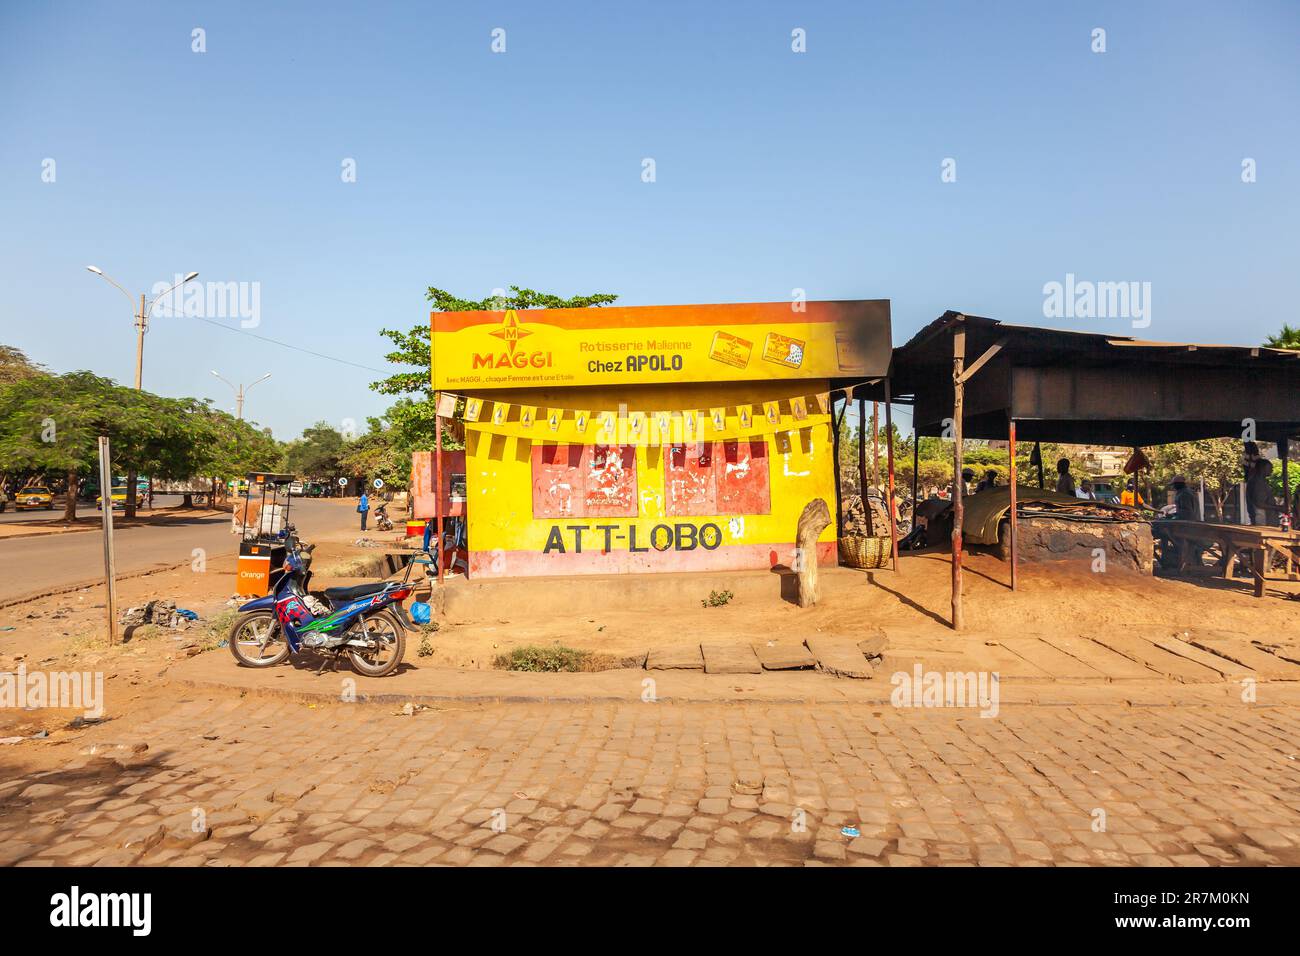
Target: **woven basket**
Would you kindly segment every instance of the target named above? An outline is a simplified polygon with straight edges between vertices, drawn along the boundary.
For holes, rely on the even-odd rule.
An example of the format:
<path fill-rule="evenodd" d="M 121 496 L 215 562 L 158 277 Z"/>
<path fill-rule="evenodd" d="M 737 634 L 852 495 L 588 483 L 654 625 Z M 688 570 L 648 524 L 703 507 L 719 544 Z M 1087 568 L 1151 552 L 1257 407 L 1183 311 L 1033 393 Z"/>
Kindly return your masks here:
<path fill-rule="evenodd" d="M 873 569 L 886 567 L 890 562 L 892 555 L 891 539 L 887 537 L 870 537 L 854 535 L 839 537 L 840 560 L 844 565 L 861 569 Z"/>

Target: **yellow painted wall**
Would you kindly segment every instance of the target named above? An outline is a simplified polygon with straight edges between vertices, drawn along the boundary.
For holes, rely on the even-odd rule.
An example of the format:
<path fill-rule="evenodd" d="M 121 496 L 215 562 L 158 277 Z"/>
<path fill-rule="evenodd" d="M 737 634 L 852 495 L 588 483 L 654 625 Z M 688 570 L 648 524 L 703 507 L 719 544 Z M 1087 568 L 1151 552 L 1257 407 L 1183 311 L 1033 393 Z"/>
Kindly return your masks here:
<path fill-rule="evenodd" d="M 493 400 L 512 403 L 510 418 L 494 427 L 489 420 L 467 424 L 468 535 L 472 575 L 485 576 L 724 569 L 792 564 L 797 520 L 804 506 L 819 497 L 834 511 L 833 454 L 829 414 L 819 409 L 800 422 L 791 415 L 791 397 L 812 398 L 829 387 L 826 380 L 798 382 L 702 383 L 624 388 L 514 389 L 508 393 L 476 392 L 489 409 Z M 533 443 L 557 443 L 544 418 L 545 409 L 617 410 L 622 404 L 629 413 L 726 407 L 728 418 L 725 432 L 704 431 L 704 440 L 761 436 L 768 449 L 770 514 L 759 515 L 667 516 L 665 497 L 666 447 L 647 443 L 637 448 L 637 517 L 533 518 L 532 453 Z M 818 559 L 823 562 L 835 559 L 834 523 L 821 536 Z M 721 530 L 719 547 L 710 550 L 698 545 L 700 529 L 710 524 Z M 764 418 L 763 402 L 780 401 L 781 422 L 775 427 Z M 519 407 L 536 406 L 538 419 L 528 430 L 519 427 Z M 746 430 L 737 422 L 737 405 L 749 405 L 754 420 Z M 570 413 L 557 434 L 563 443 L 574 442 Z M 544 554 L 558 525 L 564 547 Z M 674 544 L 662 551 L 651 546 L 652 533 Z M 610 526 L 610 553 L 603 553 L 607 533 L 596 526 Z M 575 552 L 576 527 L 581 528 L 582 553 Z M 628 546 L 634 534 L 636 546 L 647 550 L 634 552 Z M 596 444 L 595 425 L 585 444 Z M 693 528 L 697 547 L 689 547 Z"/>

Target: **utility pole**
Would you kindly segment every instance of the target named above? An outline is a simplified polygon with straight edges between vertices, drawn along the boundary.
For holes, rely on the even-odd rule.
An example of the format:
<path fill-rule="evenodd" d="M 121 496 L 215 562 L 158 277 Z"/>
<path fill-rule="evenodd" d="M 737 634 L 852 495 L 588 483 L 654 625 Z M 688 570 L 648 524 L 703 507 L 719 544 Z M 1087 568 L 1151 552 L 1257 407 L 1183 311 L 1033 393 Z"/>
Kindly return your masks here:
<path fill-rule="evenodd" d="M 235 393 L 237 419 L 242 420 L 242 413 L 246 392 L 256 385 L 270 377 L 272 373 L 269 372 L 257 380 L 246 386 L 242 384 L 237 386 L 222 376 L 215 370 L 210 370 L 212 374 L 230 387 Z"/>
<path fill-rule="evenodd" d="M 148 320 L 153 308 L 160 300 L 173 291 L 198 276 L 198 272 L 190 272 L 178 282 L 158 296 L 146 308 L 146 297 L 144 293 L 140 294 L 138 311 L 134 314 L 134 321 L 137 337 L 134 388 L 138 391 L 142 390 L 142 371 L 144 336 L 148 326 Z M 126 479 L 126 496 L 124 518 L 134 518 L 136 511 L 136 470 L 133 463 L 128 469 Z M 86 268 L 107 281 L 122 292 L 134 304 L 134 298 L 118 283 L 96 266 L 91 265 Z M 112 492 L 111 481 L 106 485 L 101 479 L 101 496 L 105 511 L 111 510 L 111 496 Z"/>

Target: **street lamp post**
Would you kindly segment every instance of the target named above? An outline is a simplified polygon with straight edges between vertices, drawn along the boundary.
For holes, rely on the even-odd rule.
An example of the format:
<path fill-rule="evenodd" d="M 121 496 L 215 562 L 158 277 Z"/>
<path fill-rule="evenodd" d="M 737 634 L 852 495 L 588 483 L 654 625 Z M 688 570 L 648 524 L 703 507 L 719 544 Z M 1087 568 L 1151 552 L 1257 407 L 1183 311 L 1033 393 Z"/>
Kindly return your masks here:
<path fill-rule="evenodd" d="M 242 420 L 242 412 L 245 398 L 247 391 L 257 384 L 272 376 L 270 372 L 246 386 L 242 384 L 237 386 L 222 376 L 215 370 L 210 370 L 212 374 L 230 387 L 235 392 L 236 402 L 237 419 Z"/>
<path fill-rule="evenodd" d="M 197 277 L 199 272 L 190 272 L 181 280 L 146 304 L 146 296 L 142 293 L 139 299 L 139 309 L 134 315 L 137 340 L 134 386 L 136 390 L 142 390 L 142 369 L 144 336 L 148 326 L 148 320 L 154 307 L 160 300 L 181 286 Z M 127 488 L 124 517 L 134 517 L 136 510 L 136 472 L 133 465 L 127 471 Z M 118 283 L 96 266 L 90 265 L 87 269 L 105 280 L 122 292 L 135 307 L 135 298 Z M 111 508 L 111 488 L 101 488 L 101 496 L 104 508 Z"/>

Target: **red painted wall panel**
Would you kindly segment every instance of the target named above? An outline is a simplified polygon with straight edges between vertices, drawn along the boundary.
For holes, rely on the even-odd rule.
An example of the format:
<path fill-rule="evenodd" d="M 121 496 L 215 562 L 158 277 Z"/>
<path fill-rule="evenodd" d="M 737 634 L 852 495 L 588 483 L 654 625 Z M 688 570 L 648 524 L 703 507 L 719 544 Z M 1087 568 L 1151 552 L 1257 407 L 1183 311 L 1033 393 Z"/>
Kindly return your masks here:
<path fill-rule="evenodd" d="M 534 445 L 532 449 L 532 509 L 534 518 L 595 517 L 636 517 L 638 510 L 636 470 L 636 451 L 634 447 L 570 445 Z"/>
<path fill-rule="evenodd" d="M 711 443 L 694 443 L 669 447 L 666 474 L 667 514 L 671 516 L 704 516 L 717 514 L 715 473 L 714 469 L 715 445 Z"/>
<path fill-rule="evenodd" d="M 434 516 L 433 480 L 434 470 L 432 451 L 420 451 L 412 454 L 412 477 L 410 489 L 414 504 L 414 516 L 418 519 L 428 519 Z M 464 450 L 442 452 L 442 512 L 443 516 L 464 516 L 466 502 L 461 499 L 452 499 L 450 493 L 452 476 L 466 474 L 466 456 Z"/>
<path fill-rule="evenodd" d="M 771 513 L 767 440 L 760 438 L 752 440 L 726 441 L 721 443 L 722 451 L 715 462 L 715 472 L 717 484 L 718 514 L 729 515 L 754 515 Z"/>
<path fill-rule="evenodd" d="M 666 481 L 667 515 L 674 516 L 770 514 L 770 483 L 768 450 L 766 440 L 754 439 L 672 446 L 669 450 Z"/>

